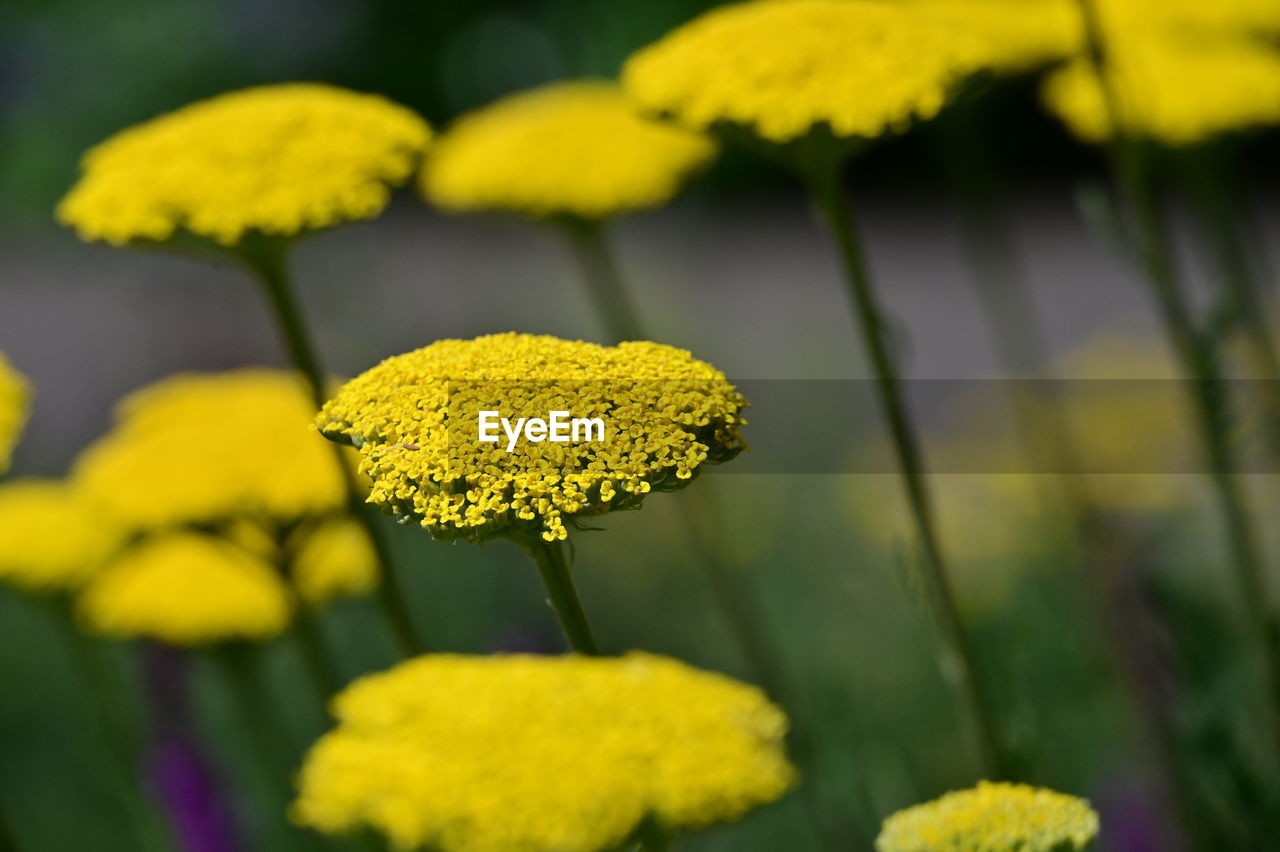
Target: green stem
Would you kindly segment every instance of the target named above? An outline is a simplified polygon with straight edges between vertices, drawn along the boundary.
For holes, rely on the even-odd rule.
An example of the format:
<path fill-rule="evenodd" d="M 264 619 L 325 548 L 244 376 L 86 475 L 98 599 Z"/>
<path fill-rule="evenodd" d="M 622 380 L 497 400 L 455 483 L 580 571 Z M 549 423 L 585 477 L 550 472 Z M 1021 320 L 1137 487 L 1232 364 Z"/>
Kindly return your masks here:
<path fill-rule="evenodd" d="M 811 176 L 809 185 L 812 198 L 828 225 L 842 261 L 854 315 L 866 355 L 875 378 L 875 391 L 892 440 L 905 495 L 920 544 L 925 583 L 944 653 L 943 669 L 962 701 L 973 734 L 983 775 L 993 778 L 1005 777 L 1009 770 L 998 738 L 994 710 L 977 671 L 975 656 L 957 608 L 943 552 L 940 545 L 926 483 L 923 457 L 902 396 L 901 383 L 885 339 L 886 324 L 864 261 L 836 168 Z"/>
<path fill-rule="evenodd" d="M 564 226 L 571 250 L 580 270 L 580 277 L 608 334 L 614 343 L 646 339 L 631 293 L 624 283 L 617 263 L 607 244 L 603 224 L 581 220 L 573 220 Z"/>
<path fill-rule="evenodd" d="M 307 380 L 317 410 L 327 402 L 327 377 L 303 320 L 302 312 L 295 295 L 288 269 L 287 245 L 284 241 L 271 240 L 247 245 L 240 250 L 240 256 L 260 282 L 291 359 Z M 374 548 L 378 563 L 380 581 L 377 585 L 377 599 L 401 653 L 407 657 L 421 653 L 426 648 L 407 608 L 405 595 L 390 555 L 390 550 L 373 510 L 367 503 L 354 473 L 348 465 L 343 447 L 333 446 L 348 494 L 351 513 L 364 528 Z"/>
<path fill-rule="evenodd" d="M 1229 433 L 1231 415 L 1215 346 L 1199 332 L 1183 289 L 1168 241 L 1167 229 L 1140 143 L 1128 136 L 1116 91 L 1105 69 L 1105 43 L 1093 0 L 1078 0 L 1085 19 L 1091 52 L 1113 128 L 1111 152 L 1112 176 L 1128 209 L 1135 246 L 1155 298 L 1166 333 L 1190 382 L 1199 436 L 1206 458 L 1247 618 L 1262 662 L 1272 743 L 1280 759 L 1280 645 L 1275 641 L 1280 632 L 1268 605 L 1269 597 L 1262 555 L 1237 475 L 1238 461 Z"/>
<path fill-rule="evenodd" d="M 597 656 L 601 653 L 574 584 L 566 557 L 564 543 L 559 541 L 548 542 L 535 534 L 514 539 L 534 561 L 539 570 L 552 607 L 556 614 L 571 648 L 578 653 Z"/>
<path fill-rule="evenodd" d="M 142 780 L 139 766 L 142 749 L 141 738 L 130 712 L 118 681 L 110 669 L 110 662 L 102 655 L 105 649 L 78 629 L 68 601 L 60 600 L 54 604 L 54 616 L 61 627 L 75 663 L 90 688 L 96 717 L 101 729 L 101 735 L 111 757 L 123 791 L 122 796 L 142 848 L 159 851 L 172 849 L 172 841 L 163 818 L 155 809 Z"/>

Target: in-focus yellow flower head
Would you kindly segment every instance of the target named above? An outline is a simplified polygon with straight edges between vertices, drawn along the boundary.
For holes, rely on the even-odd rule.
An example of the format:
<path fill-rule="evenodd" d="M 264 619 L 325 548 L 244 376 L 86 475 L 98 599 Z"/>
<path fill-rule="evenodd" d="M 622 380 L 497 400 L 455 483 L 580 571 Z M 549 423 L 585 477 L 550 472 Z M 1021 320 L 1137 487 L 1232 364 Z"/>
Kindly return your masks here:
<path fill-rule="evenodd" d="M 788 720 L 758 689 L 661 657 L 633 652 L 620 658 L 430 655 L 406 662 L 385 673 L 364 678 L 339 695 L 333 706 L 339 726 L 317 742 L 302 768 L 293 816 L 300 823 L 332 834 L 371 825 L 402 850 L 436 849 L 442 852 L 592 852 L 616 848 L 648 817 L 670 828 L 697 828 L 738 817 L 785 794 L 795 779 L 782 747 Z"/>
<path fill-rule="evenodd" d="M 377 557 L 370 539 L 360 524 L 348 517 L 336 517 L 325 521 L 312 529 L 299 530 L 288 544 L 292 550 L 291 577 L 303 601 L 312 606 L 319 607 L 339 597 L 363 595 L 372 590 L 378 581 Z"/>
<path fill-rule="evenodd" d="M 1190 144 L 1232 131 L 1280 123 L 1280 52 L 1270 45 L 1243 38 L 1137 37 L 1110 39 L 1105 68 L 1125 133 L 1177 146 Z M 1093 63 L 1082 57 L 1046 79 L 1042 95 L 1048 108 L 1062 119 L 1076 135 L 1088 142 L 1101 142 L 1113 136 L 1111 109 Z"/>
<path fill-rule="evenodd" d="M 17 442 L 29 414 L 31 397 L 30 386 L 23 376 L 14 369 L 4 355 L 0 352 L 0 474 L 4 474 L 10 466 L 13 449 Z"/>
<path fill-rule="evenodd" d="M 512 96 L 463 117 L 441 137 L 423 171 L 422 189 L 430 201 L 444 208 L 463 212 L 500 210 L 536 217 L 565 216 L 593 220 L 660 205 L 672 198 L 690 175 L 706 165 L 715 154 L 715 144 L 706 136 L 641 117 L 614 84 L 601 81 L 578 81 L 547 86 Z"/>
<path fill-rule="evenodd" d="M 744 127 L 766 140 L 781 143 L 799 138 L 818 126 L 827 126 L 836 137 L 876 137 L 905 129 L 916 120 L 932 118 L 944 105 L 955 88 L 979 63 L 972 44 L 912 6 L 869 0 L 758 0 L 714 9 L 634 55 L 624 67 L 624 89 L 645 109 L 669 115 L 698 130 L 724 124 Z"/>
<path fill-rule="evenodd" d="M 249 369 L 215 374 L 184 374 L 162 380 L 129 396 L 118 406 L 115 429 L 86 450 L 75 466 L 74 480 L 87 494 L 133 528 L 150 529 L 187 524 L 208 524 L 244 516 L 266 521 L 288 522 L 341 509 L 347 500 L 343 474 L 330 447 L 308 428 L 315 409 L 302 378 L 288 371 Z"/>
<path fill-rule="evenodd" d="M 1001 73 L 1013 74 L 1028 71 L 1068 57 L 1080 49 L 1083 39 L 1083 26 L 1075 0 L 906 0 L 912 5 L 927 13 L 950 31 L 962 34 L 972 45 L 976 59 L 982 67 Z"/>
<path fill-rule="evenodd" d="M 1085 800 L 1048 790 L 1017 784 L 982 782 L 975 788 L 949 793 L 936 800 L 900 811 L 886 819 L 876 843 L 877 852 L 1077 852 L 1086 848 L 1099 830 L 1098 816 Z"/>
<path fill-rule="evenodd" d="M 18 480 L 0 486 L 0 581 L 34 592 L 73 591 L 96 574 L 124 541 L 123 531 L 65 483 L 53 480 Z"/>
<path fill-rule="evenodd" d="M 80 615 L 92 631 L 116 638 L 147 638 L 179 646 L 199 646 L 230 640 L 263 640 L 283 632 L 291 613 L 288 590 L 270 565 L 225 539 L 184 531 L 150 539 L 125 552 L 86 586 L 78 602 Z"/>
<path fill-rule="evenodd" d="M 376 216 L 388 203 L 390 188 L 410 178 L 431 138 L 428 126 L 410 111 L 383 98 L 319 84 L 287 84 L 244 89 L 199 102 L 125 130 L 88 151 L 82 162 L 82 177 L 58 206 L 58 220 L 75 228 L 82 238 L 120 245 L 135 241 L 165 241 L 181 230 L 231 246 L 249 232 L 283 236 Z"/>
<path fill-rule="evenodd" d="M 745 401 L 719 371 L 682 350 L 649 342 L 626 342 L 615 347 L 511 333 L 467 340 L 445 340 L 388 360 L 346 384 L 318 415 L 317 427 L 333 440 L 349 441 L 360 449 L 362 471 L 374 481 L 369 500 L 404 518 L 416 519 L 437 538 L 480 541 L 502 535 L 541 535 L 546 541 L 567 538 L 567 520 L 638 506 L 651 490 L 670 490 L 687 484 L 704 464 L 728 460 L 743 448 L 739 431 Z M 574 418 L 603 420 L 604 440 L 586 440 L 586 430 L 568 442 L 517 440 L 513 449 L 502 427 L 493 442 L 479 441 L 480 413 L 491 410 L 512 423 L 564 410 Z"/>

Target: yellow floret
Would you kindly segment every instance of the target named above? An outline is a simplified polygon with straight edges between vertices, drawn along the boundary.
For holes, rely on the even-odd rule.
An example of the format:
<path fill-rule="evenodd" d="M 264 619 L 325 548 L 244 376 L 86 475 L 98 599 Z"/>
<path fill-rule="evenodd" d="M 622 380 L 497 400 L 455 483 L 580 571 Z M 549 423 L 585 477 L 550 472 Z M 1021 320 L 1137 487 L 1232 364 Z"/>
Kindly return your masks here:
<path fill-rule="evenodd" d="M 338 510 L 346 504 L 346 488 L 332 448 L 307 428 L 315 409 L 303 380 L 290 372 L 251 369 L 218 374 L 184 374 L 165 379 L 126 398 L 118 408 L 115 429 L 84 452 L 74 468 L 74 480 L 87 494 L 134 528 L 149 529 L 185 524 L 205 524 L 243 516 L 269 521 L 288 521 Z"/>
<path fill-rule="evenodd" d="M 1092 841 L 1099 829 L 1098 816 L 1085 800 L 1048 790 L 1017 784 L 981 782 L 976 788 L 950 793 L 936 800 L 900 811 L 886 819 L 876 843 L 877 852 L 1079 852 Z"/>
<path fill-rule="evenodd" d="M 739 428 L 745 402 L 722 373 L 683 350 L 648 342 L 627 342 L 615 347 L 511 333 L 469 340 L 445 340 L 386 361 L 346 384 L 315 421 L 326 436 L 355 444 L 361 452 L 361 470 L 374 481 L 369 501 L 420 523 L 437 538 L 478 540 L 517 533 L 540 534 L 547 540 L 565 539 L 570 518 L 638 506 L 650 491 L 683 487 L 704 464 L 727 460 L 743 448 Z M 605 424 L 605 441 L 521 442 L 509 453 L 506 438 L 492 444 L 478 441 L 479 412 L 494 411 L 507 418 L 546 417 L 558 409 L 578 418 L 601 418 Z"/>
<path fill-rule="evenodd" d="M 594 852 L 618 847 L 647 816 L 670 828 L 695 828 L 737 818 L 754 807 L 779 799 L 793 784 L 794 772 L 782 750 L 787 718 L 756 688 L 658 656 L 634 652 L 621 658 L 431 655 L 406 662 L 387 672 L 362 679 L 337 697 L 333 707 L 339 725 L 314 746 L 301 772 L 293 817 L 302 824 L 335 834 L 370 825 L 403 851 L 429 848 L 447 852 Z"/>
<path fill-rule="evenodd" d="M 381 97 L 318 84 L 284 84 L 237 91 L 199 102 L 123 131 L 90 150 L 83 159 L 81 179 L 58 206 L 58 220 L 75 228 L 84 239 L 123 244 L 136 240 L 165 241 L 181 229 L 230 247 L 249 231 L 281 236 L 376 216 L 388 203 L 390 187 L 408 180 L 430 140 L 430 128 L 412 112 Z"/>
<path fill-rule="evenodd" d="M 1232 131 L 1280 122 L 1280 53 L 1270 46 L 1245 39 L 1150 37 L 1132 37 L 1109 43 L 1105 66 L 1125 133 L 1182 146 Z M 1081 58 L 1047 78 L 1043 92 L 1045 103 L 1082 139 L 1096 143 L 1112 137 L 1111 107 L 1092 62 Z"/>
<path fill-rule="evenodd" d="M 0 486 L 0 580 L 30 591 L 45 592 L 74 590 L 98 572 L 124 539 L 123 531 L 65 483 L 51 480 L 20 480 Z"/>
<path fill-rule="evenodd" d="M 1067 57 L 1079 50 L 1082 43 L 1083 29 L 1076 0 L 906 0 L 928 14 L 951 31 L 962 34 L 972 42 L 976 58 L 983 67 L 1002 73 L 1016 73 L 1032 69 Z"/>
<path fill-rule="evenodd" d="M 363 595 L 373 589 L 378 580 L 377 557 L 369 537 L 358 523 L 348 518 L 335 518 L 297 534 L 298 541 L 290 543 L 295 549 L 292 561 L 291 576 L 301 598 L 311 606 L 319 607 L 338 597 Z"/>
<path fill-rule="evenodd" d="M 13 449 L 17 442 L 29 414 L 31 395 L 30 387 L 24 377 L 14 369 L 2 353 L 0 353 L 0 474 L 4 474 L 9 468 Z"/>
<path fill-rule="evenodd" d="M 197 646 L 235 639 L 260 640 L 282 633 L 291 615 L 287 587 L 268 564 L 224 539 L 193 533 L 173 533 L 149 540 L 124 553 L 86 587 L 78 602 L 81 616 L 92 631 L 118 638 L 148 638 L 180 646 Z"/>
<path fill-rule="evenodd" d="M 563 215 L 595 220 L 664 203 L 676 194 L 690 174 L 706 165 L 715 154 L 715 145 L 708 137 L 641 117 L 614 84 L 595 80 L 555 84 L 510 97 L 463 117 L 441 137 L 423 172 L 423 191 L 434 204 L 456 211 L 502 210 L 538 217 Z"/>
<path fill-rule="evenodd" d="M 868 0 L 759 0 L 712 10 L 634 55 L 624 67 L 623 85 L 644 109 L 667 114 L 692 127 L 704 129 L 723 123 L 747 127 L 764 139 L 780 143 L 801 137 L 816 126 L 825 125 L 838 137 L 875 137 L 903 130 L 918 119 L 929 119 L 941 109 L 959 82 L 980 65 L 973 45 L 911 6 Z"/>

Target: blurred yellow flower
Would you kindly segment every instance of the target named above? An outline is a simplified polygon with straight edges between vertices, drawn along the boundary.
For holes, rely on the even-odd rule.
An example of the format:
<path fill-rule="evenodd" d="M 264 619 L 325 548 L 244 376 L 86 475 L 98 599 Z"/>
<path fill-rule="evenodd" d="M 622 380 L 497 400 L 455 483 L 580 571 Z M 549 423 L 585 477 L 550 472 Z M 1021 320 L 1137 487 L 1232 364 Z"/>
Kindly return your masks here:
<path fill-rule="evenodd" d="M 1121 42 L 1134 34 L 1161 33 L 1178 36 L 1231 35 L 1260 35 L 1280 33 L 1280 5 L 1271 0 L 1216 0 L 1210 3 L 1203 0 L 1096 0 L 1103 25 L 1112 39 Z"/>
<path fill-rule="evenodd" d="M 1109 43 L 1105 67 L 1124 129 L 1129 134 L 1175 145 L 1191 144 L 1227 132 L 1280 122 L 1280 52 L 1270 45 L 1241 38 L 1139 36 L 1135 34 Z M 1113 136 L 1111 109 L 1092 62 L 1082 57 L 1047 78 L 1042 92 L 1045 103 L 1077 135 L 1088 142 L 1101 142 Z"/>
<path fill-rule="evenodd" d="M 590 852 L 616 848 L 649 816 L 668 828 L 696 828 L 736 818 L 787 793 L 795 777 L 782 749 L 788 719 L 757 689 L 664 657 L 634 652 L 620 658 L 431 655 L 356 682 L 333 702 L 339 727 L 318 740 L 301 771 L 293 816 L 299 823 L 334 834 L 369 824 L 402 850 L 429 848 L 447 852 Z"/>
<path fill-rule="evenodd" d="M 286 371 L 250 369 L 214 374 L 186 374 L 167 378 L 129 396 L 118 406 L 115 429 L 87 449 L 75 465 L 73 476 L 77 486 L 132 528 L 149 529 L 186 524 L 205 524 L 241 517 L 285 522 L 342 509 L 348 501 L 344 480 L 331 448 L 307 428 L 315 409 L 302 378 Z"/>
<path fill-rule="evenodd" d="M 76 589 L 99 571 L 124 540 L 123 531 L 63 482 L 52 480 L 18 480 L 0 486 L 0 581 L 31 591 L 40 592 L 68 591 Z"/>
<path fill-rule="evenodd" d="M 269 564 L 226 540 L 196 533 L 181 532 L 158 535 L 125 552 L 86 586 L 78 602 L 79 613 L 92 631 L 117 638 L 147 638 L 179 646 L 199 646 L 229 640 L 261 640 L 277 635 L 285 629 L 291 612 L 288 590 Z"/>
<path fill-rule="evenodd" d="M 58 220 L 75 228 L 84 239 L 123 244 L 136 240 L 162 242 L 182 230 L 230 247 L 251 231 L 274 235 L 290 235 L 347 221 L 373 218 L 387 205 L 390 188 L 411 177 L 430 139 L 430 128 L 412 112 L 385 99 L 321 84 L 285 84 L 241 90 L 199 102 L 123 131 L 90 150 L 83 159 L 81 178 L 58 206 Z"/>
<path fill-rule="evenodd" d="M 1076 52 L 1082 43 L 1083 29 L 1076 0 L 909 0 L 910 4 L 929 14 L 952 32 L 961 33 L 973 44 L 974 55 L 981 66 L 1002 73 L 1016 73 L 1034 69 L 1065 58 Z"/>
<path fill-rule="evenodd" d="M 715 144 L 705 136 L 638 116 L 616 85 L 601 81 L 577 81 L 555 84 L 512 96 L 461 118 L 439 140 L 423 171 L 422 188 L 429 200 L 446 209 L 461 211 L 502 210 L 537 217 L 562 216 L 597 219 L 663 204 L 676 194 L 690 174 L 706 165 L 715 154 Z"/>
<path fill-rule="evenodd" d="M 316 528 L 298 531 L 289 544 L 292 549 L 291 578 L 302 600 L 312 606 L 319 607 L 339 597 L 363 595 L 372 590 L 378 581 L 377 557 L 370 539 L 360 524 L 347 517 L 336 517 L 320 523 Z"/>
<path fill-rule="evenodd" d="M 23 376 L 14 369 L 1 351 L 0 353 L 0 474 L 4 474 L 9 468 L 13 449 L 16 444 L 29 413 L 31 392 L 29 385 Z"/>
<path fill-rule="evenodd" d="M 670 490 L 687 484 L 703 464 L 728 460 L 744 446 L 738 431 L 745 402 L 720 371 L 679 349 L 648 342 L 627 342 L 615 347 L 510 333 L 467 340 L 445 340 L 386 361 L 346 384 L 321 412 L 315 424 L 327 436 L 359 447 L 362 471 L 374 481 L 369 500 L 405 518 L 413 517 L 436 538 L 480 541 L 500 535 L 539 534 L 548 541 L 567 538 L 566 520 L 639 506 L 650 490 Z M 479 440 L 480 413 L 494 411 L 513 421 L 566 410 L 575 418 L 602 420 L 604 440 L 512 441 L 504 434 L 493 444 Z"/>
<path fill-rule="evenodd" d="M 623 87 L 644 109 L 670 115 L 690 127 L 705 129 L 724 124 L 746 127 L 764 139 L 783 144 L 823 124 L 837 137 L 875 137 L 906 129 L 914 120 L 931 118 L 944 106 L 955 87 L 979 65 L 974 45 L 912 6 L 864 0 L 758 0 L 714 9 L 632 56 L 623 70 Z"/>
<path fill-rule="evenodd" d="M 930 802 L 899 811 L 886 819 L 876 843 L 877 852 L 1077 852 L 1086 848 L 1099 830 L 1098 816 L 1085 800 L 1048 790 L 1024 785 L 983 781 L 976 788 L 950 793 Z"/>

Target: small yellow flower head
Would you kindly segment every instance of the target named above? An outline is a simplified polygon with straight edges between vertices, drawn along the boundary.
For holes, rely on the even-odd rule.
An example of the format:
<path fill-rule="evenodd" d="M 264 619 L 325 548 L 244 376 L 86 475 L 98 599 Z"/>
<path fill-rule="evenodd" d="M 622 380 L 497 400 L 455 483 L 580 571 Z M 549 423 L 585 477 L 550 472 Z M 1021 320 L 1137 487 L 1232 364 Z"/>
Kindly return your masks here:
<path fill-rule="evenodd" d="M 766 140 L 782 143 L 801 137 L 818 125 L 826 125 L 836 137 L 875 137 L 906 129 L 914 120 L 931 118 L 944 106 L 956 85 L 978 65 L 967 41 L 909 5 L 860 0 L 758 0 L 714 9 L 634 55 L 624 67 L 623 87 L 645 109 L 670 115 L 689 126 L 703 130 L 723 123 L 747 128 Z"/>
<path fill-rule="evenodd" d="M 10 466 L 12 451 L 17 442 L 29 414 L 31 393 L 29 385 L 22 375 L 14 369 L 2 353 L 0 353 L 0 474 L 4 474 Z"/>
<path fill-rule="evenodd" d="M 339 517 L 322 522 L 317 528 L 299 532 L 300 541 L 296 543 L 291 569 L 293 581 L 302 599 L 311 606 L 320 607 L 339 597 L 363 595 L 372 590 L 378 581 L 377 558 L 371 542 L 362 527 L 350 518 Z"/>
<path fill-rule="evenodd" d="M 1116 41 L 1108 52 L 1106 68 L 1126 133 L 1176 146 L 1192 144 L 1226 132 L 1280 123 L 1280 53 L 1264 44 L 1244 39 L 1188 39 L 1136 36 Z M 1046 79 L 1042 95 L 1047 106 L 1086 142 L 1102 142 L 1113 134 L 1109 105 L 1093 64 L 1082 57 Z"/>
<path fill-rule="evenodd" d="M 1017 784 L 982 782 L 976 788 L 950 793 L 936 800 L 900 811 L 886 819 L 876 843 L 877 852 L 1077 852 L 1086 848 L 1099 830 L 1098 816 L 1085 800 L 1048 790 Z"/>
<path fill-rule="evenodd" d="M 977 60 L 982 67 L 1001 73 L 1021 73 L 1065 58 L 1078 51 L 1083 39 L 1083 27 L 1075 0 L 910 0 L 911 4 L 928 13 L 953 32 L 963 33 L 971 39 Z"/>
<path fill-rule="evenodd" d="M 70 591 L 76 589 L 97 572 L 123 542 L 123 532 L 64 483 L 51 480 L 21 480 L 0 485 L 0 581 L 34 592 Z"/>
<path fill-rule="evenodd" d="M 716 153 L 715 145 L 708 137 L 641 117 L 614 84 L 598 81 L 580 81 L 552 85 L 509 97 L 460 119 L 439 141 L 423 172 L 422 189 L 429 200 L 443 208 L 464 212 L 500 210 L 536 217 L 566 216 L 593 220 L 660 205 L 672 198 L 691 174 L 706 165 Z"/>
<path fill-rule="evenodd" d="M 207 524 L 243 516 L 283 522 L 334 511 L 346 505 L 345 483 L 331 448 L 307 428 L 315 409 L 303 380 L 291 372 L 250 369 L 218 374 L 184 374 L 165 379 L 126 398 L 119 407 L 115 429 L 87 450 L 75 466 L 74 479 L 85 492 L 133 528 L 152 529 L 185 524 Z"/>
<path fill-rule="evenodd" d="M 318 415 L 317 428 L 334 440 L 349 441 L 360 449 L 362 471 L 374 481 L 369 500 L 404 518 L 416 518 L 435 538 L 481 541 L 501 535 L 540 534 L 546 541 L 567 538 L 566 520 L 639 506 L 651 490 L 671 490 L 687 484 L 704 464 L 727 460 L 741 450 L 742 398 L 719 371 L 682 350 L 649 342 L 627 342 L 615 347 L 510 333 L 468 340 L 446 340 L 388 360 L 346 384 Z M 604 440 L 588 440 L 585 429 L 571 442 L 517 440 L 513 448 L 501 427 L 494 442 L 479 441 L 480 415 L 488 410 L 514 423 L 520 418 L 546 418 L 559 410 L 575 418 L 603 420 Z"/>
<path fill-rule="evenodd" d="M 757 689 L 667 658 L 634 652 L 620 658 L 430 655 L 406 662 L 386 673 L 363 678 L 337 697 L 333 707 L 339 726 L 315 744 L 301 772 L 293 816 L 300 824 L 333 834 L 367 825 L 386 835 L 398 850 L 435 849 L 444 852 L 592 852 L 616 848 L 649 816 L 669 828 L 697 828 L 736 818 L 787 793 L 795 775 L 782 750 L 787 718 Z"/>
<path fill-rule="evenodd" d="M 233 246 L 249 231 L 283 236 L 376 216 L 388 203 L 390 188 L 409 179 L 430 140 L 430 128 L 412 112 L 385 99 L 321 84 L 286 84 L 246 89 L 199 102 L 123 131 L 87 152 L 82 163 L 83 176 L 58 206 L 58 220 L 75 228 L 82 238 L 121 245 L 134 241 L 165 241 L 181 229 L 225 246 Z"/>
<path fill-rule="evenodd" d="M 287 587 L 267 563 L 222 538 L 185 532 L 167 534 L 148 540 L 123 554 L 86 587 L 79 600 L 79 613 L 92 631 L 117 638 L 147 638 L 179 646 L 200 646 L 227 640 L 262 640 L 282 633 L 291 615 Z"/>

